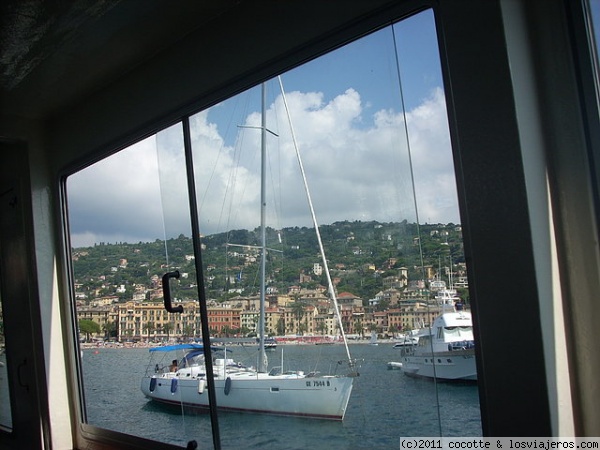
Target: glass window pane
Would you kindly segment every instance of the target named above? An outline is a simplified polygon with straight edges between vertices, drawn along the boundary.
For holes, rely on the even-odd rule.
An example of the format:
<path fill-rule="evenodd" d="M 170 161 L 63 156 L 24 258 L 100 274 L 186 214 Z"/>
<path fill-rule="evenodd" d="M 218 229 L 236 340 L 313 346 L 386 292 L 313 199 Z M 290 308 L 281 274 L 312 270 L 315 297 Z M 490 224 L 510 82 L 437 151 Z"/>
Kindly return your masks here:
<path fill-rule="evenodd" d="M 191 242 L 190 220 L 181 123 L 157 134 L 70 176 L 67 181 L 74 287 L 81 353 L 80 377 L 83 386 L 85 422 L 93 426 L 169 443 L 185 444 L 188 440 L 180 428 L 156 427 L 157 412 L 147 401 L 140 389 L 141 378 L 147 370 L 151 347 L 197 340 L 200 335 L 200 320 L 194 254 Z M 162 278 L 163 274 L 177 270 L 181 278 L 170 281 L 173 306 L 183 306 L 183 314 L 168 313 L 164 308 Z"/>
<path fill-rule="evenodd" d="M 426 11 L 370 35 L 282 75 L 256 87 L 191 116 L 190 129 L 209 326 L 215 349 L 215 383 L 223 448 L 272 446 L 321 448 L 334 439 L 338 447 L 395 447 L 400 436 L 481 435 L 481 430 L 467 280 L 444 95 L 432 11 Z M 206 377 L 201 355 L 188 353 L 200 337 L 195 259 L 193 248 L 181 125 L 177 125 L 67 178 L 75 290 L 82 352 L 81 373 L 88 424 L 182 446 L 193 439 L 202 444 L 212 440 L 210 417 L 193 406 L 206 406 Z M 172 285 L 173 299 L 184 306 L 184 314 L 173 316 L 162 308 L 161 274 L 178 269 L 182 277 Z M 259 343 L 265 344 L 268 365 L 263 369 Z M 288 392 L 291 384 L 298 383 L 294 396 Z M 165 357 L 148 365 L 149 356 Z"/>
<path fill-rule="evenodd" d="M 5 348 L 4 321 L 1 290 L 0 288 L 0 430 L 8 431 L 12 431 L 12 422 L 11 403 L 8 378 L 8 369 Z"/>

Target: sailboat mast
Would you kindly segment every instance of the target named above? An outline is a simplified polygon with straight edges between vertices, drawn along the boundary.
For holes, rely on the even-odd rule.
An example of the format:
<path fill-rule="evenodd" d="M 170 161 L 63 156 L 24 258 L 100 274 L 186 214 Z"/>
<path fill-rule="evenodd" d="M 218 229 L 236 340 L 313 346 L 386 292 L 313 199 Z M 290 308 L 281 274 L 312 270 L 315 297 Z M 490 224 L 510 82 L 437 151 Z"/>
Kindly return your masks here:
<path fill-rule="evenodd" d="M 260 278 L 260 305 L 259 328 L 259 353 L 258 372 L 266 372 L 267 366 L 267 358 L 265 348 L 265 313 L 266 255 L 266 229 L 265 225 L 266 219 L 266 134 L 267 130 L 266 125 L 266 84 L 262 83 L 261 117 L 261 211 L 260 225 L 261 233 L 261 255 Z"/>

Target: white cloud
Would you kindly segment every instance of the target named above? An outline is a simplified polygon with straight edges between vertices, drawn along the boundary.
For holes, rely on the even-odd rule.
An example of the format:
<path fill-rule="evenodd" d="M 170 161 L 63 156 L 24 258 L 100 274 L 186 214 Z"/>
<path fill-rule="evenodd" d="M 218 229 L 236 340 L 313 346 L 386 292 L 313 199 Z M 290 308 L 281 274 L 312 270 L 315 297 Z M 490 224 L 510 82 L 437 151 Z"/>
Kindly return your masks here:
<path fill-rule="evenodd" d="M 384 109 L 367 118 L 358 91 L 349 89 L 329 101 L 320 93 L 289 92 L 286 96 L 318 219 L 321 225 L 341 220 L 415 221 L 415 213 L 403 113 Z M 176 125 L 71 177 L 68 186 L 73 246 L 99 242 L 152 240 L 163 237 L 164 227 L 168 236 L 190 233 L 184 160 L 180 125 Z M 260 130 L 237 128 L 239 138 L 235 146 L 226 146 L 225 131 L 210 121 L 211 111 L 205 111 L 192 117 L 191 124 L 196 182 L 202 232 L 207 233 L 234 228 L 254 228 L 259 222 L 259 168 Z M 419 210 L 420 222 L 459 222 L 455 185 L 443 92 L 437 88 L 420 106 L 406 113 Z M 268 207 L 277 206 L 280 210 L 277 222 L 269 212 L 270 226 L 310 226 L 308 211 L 282 100 L 280 96 L 269 107 L 267 114 L 268 127 L 274 127 L 279 137 L 268 137 Z M 251 113 L 238 121 L 248 126 L 260 126 L 259 113 Z"/>

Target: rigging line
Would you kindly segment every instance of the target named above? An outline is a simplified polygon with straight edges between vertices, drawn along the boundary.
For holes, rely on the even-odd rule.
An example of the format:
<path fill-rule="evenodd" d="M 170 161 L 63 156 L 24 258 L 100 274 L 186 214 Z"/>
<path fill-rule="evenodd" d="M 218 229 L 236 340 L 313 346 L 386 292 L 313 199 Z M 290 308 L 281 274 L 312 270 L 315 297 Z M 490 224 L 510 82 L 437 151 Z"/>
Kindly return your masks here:
<path fill-rule="evenodd" d="M 161 221 L 162 221 L 163 237 L 164 246 L 165 250 L 166 266 L 169 267 L 169 258 L 167 242 L 167 238 L 165 216 L 164 204 L 163 197 L 165 194 L 163 190 L 162 173 L 160 169 L 161 166 L 159 153 L 159 148 L 157 140 L 158 134 L 154 134 L 154 145 L 156 152 L 156 159 L 157 169 L 159 181 L 160 199 Z"/>
<path fill-rule="evenodd" d="M 219 162 L 223 156 L 226 145 L 226 138 L 229 134 L 229 130 L 232 128 L 233 118 L 237 109 L 238 111 L 239 100 L 236 95 L 234 98 L 233 114 L 229 115 L 229 119 L 226 123 L 226 125 L 216 159 L 214 163 L 206 184 L 206 188 L 199 204 L 199 210 L 202 211 L 205 201 L 209 194 L 210 188 L 219 164 Z M 220 226 L 224 207 L 223 205 L 217 224 L 217 230 Z M 208 124 L 208 112 L 213 108 L 208 108 L 206 115 L 206 120 Z"/>
<path fill-rule="evenodd" d="M 277 155 L 276 164 L 277 168 L 276 173 L 278 179 L 277 183 L 271 182 L 274 207 L 275 222 L 279 231 L 282 227 L 282 206 L 283 204 L 282 189 L 275 190 L 275 186 L 283 186 L 282 180 L 281 155 L 282 154 L 281 147 L 281 140 L 277 138 Z M 271 101 L 275 126 L 277 131 L 276 135 L 280 135 L 279 128 L 279 115 L 276 98 L 271 97 Z M 271 177 L 272 181 L 274 179 L 273 174 L 271 159 L 269 159 L 269 164 Z M 267 92 L 269 93 L 274 92 L 274 90 Z"/>
<path fill-rule="evenodd" d="M 202 210 L 206 199 L 208 195 L 212 181 L 217 170 L 218 164 L 224 152 L 225 144 L 225 139 L 223 136 L 217 155 L 217 157 L 214 163 L 206 184 L 206 188 L 202 197 L 199 204 L 199 210 Z M 225 132 L 223 135 L 227 137 L 232 119 L 227 124 Z M 210 109 L 207 112 L 207 122 L 208 120 L 208 112 Z M 236 108 L 234 106 L 234 111 Z"/>
<path fill-rule="evenodd" d="M 423 281 L 425 280 L 425 275 L 424 260 L 422 244 L 419 215 L 418 202 L 416 192 L 416 188 L 409 133 L 403 89 L 400 66 L 399 54 L 394 24 L 391 27 L 393 41 L 397 75 L 404 126 L 406 141 L 410 175 L 413 194 L 413 199 L 415 211 L 415 218 L 419 245 L 418 246 L 421 265 L 421 269 Z M 435 358 L 432 359 L 433 376 L 437 415 L 438 419 L 439 435 L 442 436 L 441 414 L 440 407 L 438 383 L 437 378 Z M 427 298 L 426 305 L 427 314 L 429 319 L 429 334 L 432 338 L 432 328 L 429 297 Z M 433 357 L 433 339 L 429 338 L 430 343 L 431 353 Z"/>
<path fill-rule="evenodd" d="M 228 211 L 227 209 L 225 230 L 227 230 L 227 242 L 229 242 L 231 223 L 236 223 L 237 219 L 237 215 L 232 219 L 232 213 L 234 206 L 234 200 L 236 200 L 235 192 L 235 188 L 238 184 L 237 180 L 240 171 L 243 145 L 245 136 L 239 125 L 236 126 L 236 135 L 233 147 L 233 155 L 231 159 L 233 168 L 230 173 L 225 190 L 218 222 L 220 226 L 226 207 L 228 195 L 229 195 Z M 243 106 L 240 110 L 239 115 L 247 121 L 248 113 L 250 106 L 250 95 L 244 95 L 245 101 Z M 245 194 L 246 182 L 242 187 L 242 192 L 239 200 L 241 204 Z M 233 117 L 237 109 L 238 100 L 236 101 L 234 111 L 231 116 Z M 233 118 L 229 122 L 234 122 Z M 239 209 L 235 211 L 240 212 Z"/>
<path fill-rule="evenodd" d="M 236 139 L 236 144 L 234 147 L 234 156 L 232 159 L 233 165 L 233 169 L 230 173 L 224 194 L 222 206 L 219 219 L 220 224 L 226 207 L 228 196 L 229 196 L 228 210 L 226 216 L 226 224 L 225 229 L 230 230 L 231 226 L 233 205 L 235 198 L 235 185 L 236 187 L 241 164 L 240 162 L 241 158 L 241 150 L 243 143 L 244 134 L 239 130 Z M 245 191 L 244 189 L 242 192 L 242 198 Z M 236 219 L 232 220 L 235 224 Z M 229 232 L 228 230 L 227 236 L 229 236 Z"/>
<path fill-rule="evenodd" d="M 349 349 L 337 301 L 337 299 L 331 278 L 318 225 L 308 186 L 307 180 L 294 131 L 282 81 L 281 76 L 278 76 L 282 97 L 288 119 L 292 139 L 302 176 L 313 223 L 314 225 L 317 238 L 330 293 L 332 299 L 340 330 L 344 343 L 349 365 L 352 367 L 354 364 Z"/>
<path fill-rule="evenodd" d="M 236 135 L 233 147 L 234 153 L 232 160 L 234 169 L 231 173 L 227 186 L 226 196 L 231 187 L 231 195 L 229 203 L 229 210 L 227 214 L 226 230 L 230 230 L 231 224 L 233 204 L 235 197 L 235 188 L 237 185 L 237 179 L 239 174 L 241 163 L 242 151 L 245 136 L 236 123 Z M 239 117 L 234 119 L 237 115 L 235 114 L 237 107 L 234 109 L 230 122 L 240 122 L 240 118 L 247 121 L 248 113 L 250 109 L 250 95 L 246 95 L 244 96 L 236 96 L 236 105 L 243 102 L 238 101 L 238 97 L 244 98 L 243 107 L 240 108 Z M 237 219 L 237 215 L 234 221 L 234 224 Z M 224 214 L 222 210 L 220 214 Z M 221 216 L 219 222 L 221 221 Z"/>
<path fill-rule="evenodd" d="M 281 186 L 280 176 L 279 179 L 279 184 L 276 184 L 274 180 L 275 179 L 273 167 L 269 158 L 268 165 L 268 170 L 271 182 L 270 184 L 271 197 L 273 201 L 274 206 L 272 210 L 272 216 L 269 217 L 274 216 L 273 222 L 276 222 L 277 229 L 281 229 L 281 218 L 279 212 L 280 205 L 279 200 L 276 194 L 276 186 Z M 279 188 L 279 192 L 281 192 L 281 188 Z"/>

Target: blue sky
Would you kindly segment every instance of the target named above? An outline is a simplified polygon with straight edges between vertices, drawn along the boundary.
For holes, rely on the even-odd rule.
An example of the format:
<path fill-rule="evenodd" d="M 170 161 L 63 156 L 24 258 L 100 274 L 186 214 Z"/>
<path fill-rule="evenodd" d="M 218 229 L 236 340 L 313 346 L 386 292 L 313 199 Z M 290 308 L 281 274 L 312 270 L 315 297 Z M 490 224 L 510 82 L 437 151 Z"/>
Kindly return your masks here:
<path fill-rule="evenodd" d="M 425 12 L 394 25 L 401 83 L 398 78 L 395 48 L 391 26 L 385 28 L 282 75 L 286 98 L 305 167 L 319 223 L 326 224 L 339 220 L 416 221 L 425 222 L 460 223 L 437 45 L 432 14 Z M 175 126 L 69 178 L 68 187 L 72 244 L 76 247 L 100 242 L 147 241 L 179 234 L 189 235 L 189 221 L 183 169 L 180 127 Z M 202 231 L 207 234 L 233 228 L 252 228 L 258 225 L 259 179 L 258 155 L 260 132 L 238 126 L 260 124 L 258 87 L 195 115 L 191 122 Z M 268 82 L 268 127 L 280 134 L 279 138 L 269 137 L 269 188 L 270 226 L 311 226 L 281 93 L 276 82 Z"/>
<path fill-rule="evenodd" d="M 363 94 L 374 110 L 392 108 L 399 109 L 399 91 L 394 91 L 391 96 L 388 86 L 397 88 L 398 79 L 392 28 L 387 27 L 313 61 L 284 75 L 286 90 L 315 91 L 322 91 L 330 95 L 334 95 L 347 89 L 352 88 Z M 394 28 L 398 52 L 398 59 L 401 71 L 405 107 L 410 110 L 419 105 L 429 94 L 431 90 L 442 85 L 438 51 L 432 12 L 426 11 L 396 24 Z"/>

